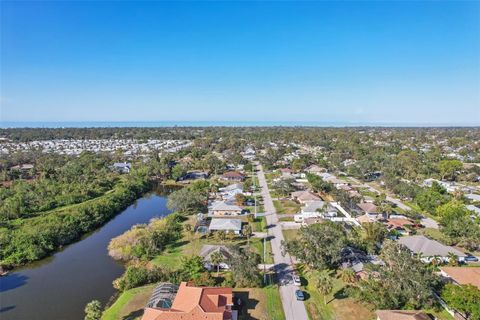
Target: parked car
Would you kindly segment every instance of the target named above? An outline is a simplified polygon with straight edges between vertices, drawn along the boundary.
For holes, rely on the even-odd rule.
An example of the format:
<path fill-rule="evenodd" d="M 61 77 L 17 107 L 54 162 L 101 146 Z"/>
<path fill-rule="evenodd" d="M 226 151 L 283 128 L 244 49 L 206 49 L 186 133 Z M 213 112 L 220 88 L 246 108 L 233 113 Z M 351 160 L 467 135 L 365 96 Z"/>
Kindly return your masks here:
<path fill-rule="evenodd" d="M 464 261 L 469 262 L 477 262 L 480 260 L 476 257 L 471 255 L 469 255 L 465 257 L 464 260 Z"/>
<path fill-rule="evenodd" d="M 294 275 L 293 273 L 292 278 L 294 285 L 299 286 L 301 286 L 301 280 L 299 276 L 295 274 Z"/>
<path fill-rule="evenodd" d="M 305 299 L 305 297 L 303 291 L 299 290 L 296 290 L 295 293 L 296 299 L 299 301 L 304 301 Z"/>

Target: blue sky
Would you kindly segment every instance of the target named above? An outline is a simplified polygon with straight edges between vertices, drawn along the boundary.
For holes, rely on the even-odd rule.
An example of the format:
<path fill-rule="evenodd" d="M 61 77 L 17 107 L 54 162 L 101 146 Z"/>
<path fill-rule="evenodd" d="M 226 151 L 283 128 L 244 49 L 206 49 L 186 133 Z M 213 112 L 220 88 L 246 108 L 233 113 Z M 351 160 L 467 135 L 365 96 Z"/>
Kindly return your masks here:
<path fill-rule="evenodd" d="M 1 121 L 266 121 L 434 124 L 480 124 L 480 2 L 387 2 L 116 2 L 83 1 L 71 2 L 31 2 L 1 1 Z"/>

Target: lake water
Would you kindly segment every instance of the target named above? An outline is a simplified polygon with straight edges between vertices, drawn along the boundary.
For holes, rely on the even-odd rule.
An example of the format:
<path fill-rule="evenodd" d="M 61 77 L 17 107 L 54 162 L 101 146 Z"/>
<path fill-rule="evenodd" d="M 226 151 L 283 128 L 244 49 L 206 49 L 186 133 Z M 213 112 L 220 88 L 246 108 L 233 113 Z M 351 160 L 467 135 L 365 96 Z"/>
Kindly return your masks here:
<path fill-rule="evenodd" d="M 110 240 L 128 230 L 132 225 L 140 223 L 147 223 L 151 218 L 164 216 L 170 213 L 166 206 L 166 198 L 158 193 L 151 193 L 137 201 L 121 213 L 116 216 L 101 228 L 85 237 L 81 240 L 65 248 L 51 257 L 30 265 L 24 268 L 13 271 L 6 276 L 0 278 L 0 319 L 5 320 L 40 319 L 57 320 L 79 320 L 84 318 L 84 307 L 89 301 L 96 299 L 105 304 L 115 292 L 111 282 L 123 274 L 124 268 L 122 264 L 115 261 L 108 256 L 107 247 Z"/>

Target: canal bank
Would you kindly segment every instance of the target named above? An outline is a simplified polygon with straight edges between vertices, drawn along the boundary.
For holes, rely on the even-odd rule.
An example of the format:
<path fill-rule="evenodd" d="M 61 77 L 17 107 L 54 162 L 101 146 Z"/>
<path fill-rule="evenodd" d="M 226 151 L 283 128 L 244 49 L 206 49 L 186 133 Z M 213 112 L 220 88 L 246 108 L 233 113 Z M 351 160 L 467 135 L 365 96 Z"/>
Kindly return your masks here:
<path fill-rule="evenodd" d="M 139 223 L 147 223 L 151 218 L 167 216 L 170 212 L 166 206 L 167 199 L 162 192 L 151 192 L 138 200 L 99 229 L 85 237 L 80 241 L 66 247 L 61 251 L 48 258 L 20 269 L 12 271 L 6 276 L 0 278 L 0 316 L 1 320 L 26 319 L 57 319 L 68 320 L 83 319 L 83 311 L 85 304 L 94 299 L 100 300 L 104 305 L 115 292 L 111 282 L 123 274 L 124 266 L 120 263 L 116 262 L 108 256 L 107 247 L 110 240 L 126 231 L 132 226 Z"/>

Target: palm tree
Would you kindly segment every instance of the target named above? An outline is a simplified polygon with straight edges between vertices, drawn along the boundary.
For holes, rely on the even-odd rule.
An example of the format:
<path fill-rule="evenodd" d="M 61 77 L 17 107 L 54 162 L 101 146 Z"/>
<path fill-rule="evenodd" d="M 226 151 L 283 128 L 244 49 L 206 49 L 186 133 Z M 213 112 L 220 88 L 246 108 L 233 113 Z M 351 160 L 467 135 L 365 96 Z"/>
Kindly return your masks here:
<path fill-rule="evenodd" d="M 324 296 L 324 303 L 326 306 L 326 295 L 330 293 L 332 293 L 331 292 L 333 288 L 333 281 L 331 277 L 329 272 L 327 270 L 323 270 L 317 274 L 316 280 L 316 284 L 319 290 Z"/>
<path fill-rule="evenodd" d="M 351 284 L 356 282 L 356 275 L 354 271 L 353 270 L 349 268 L 345 268 L 340 271 L 340 278 L 343 282 Z"/>
<path fill-rule="evenodd" d="M 248 245 L 249 245 L 250 241 L 250 239 L 252 232 L 252 228 L 250 224 L 247 224 L 243 226 L 242 231 L 242 235 L 246 237 Z"/>
<path fill-rule="evenodd" d="M 223 261 L 224 263 L 224 256 L 219 252 L 221 251 L 217 251 L 213 253 L 212 254 L 210 257 L 211 262 L 217 267 L 217 276 L 218 278 L 220 265 Z"/>
<path fill-rule="evenodd" d="M 453 266 L 458 266 L 458 256 L 453 253 L 454 252 L 449 252 L 448 255 L 448 265 Z"/>
<path fill-rule="evenodd" d="M 215 232 L 215 237 L 223 243 L 221 244 L 223 244 L 226 238 L 226 232 L 222 230 Z"/>

